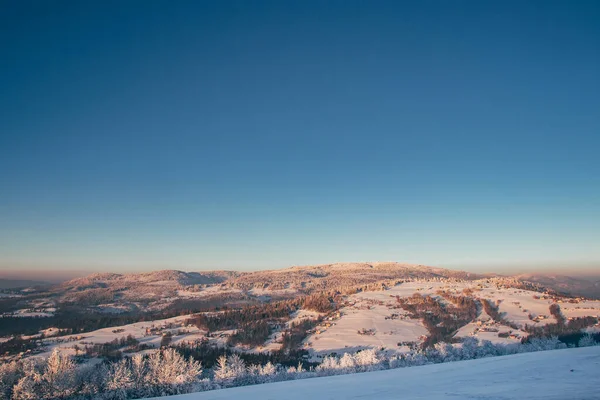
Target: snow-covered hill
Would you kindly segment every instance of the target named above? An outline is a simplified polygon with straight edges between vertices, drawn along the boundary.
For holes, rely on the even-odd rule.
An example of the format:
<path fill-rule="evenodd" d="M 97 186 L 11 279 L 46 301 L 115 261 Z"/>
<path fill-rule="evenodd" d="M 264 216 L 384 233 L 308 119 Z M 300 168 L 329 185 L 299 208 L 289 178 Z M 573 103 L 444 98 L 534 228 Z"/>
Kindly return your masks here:
<path fill-rule="evenodd" d="M 308 294 L 334 291 L 347 294 L 393 286 L 402 281 L 431 280 L 454 282 L 467 282 L 494 277 L 461 271 L 393 262 L 373 262 L 369 263 L 342 263 L 294 267 L 284 269 L 249 272 L 219 271 L 188 272 L 169 270 L 132 274 L 101 273 L 75 279 L 45 288 L 41 287 L 20 293 L 23 297 L 19 301 L 0 306 L 0 314 L 15 316 L 53 316 L 59 305 L 74 307 L 85 313 L 114 314 L 145 312 L 155 312 L 178 306 L 176 302 L 188 302 L 187 308 L 206 308 L 208 304 L 233 307 L 243 304 L 290 298 Z M 542 292 L 554 291 L 576 295 L 584 292 L 594 298 L 599 284 L 569 277 L 537 275 L 523 275 L 512 277 L 496 277 L 510 286 Z"/>
<path fill-rule="evenodd" d="M 231 399 L 262 400 L 349 399 L 374 399 L 378 400 L 407 399 L 474 399 L 531 400 L 536 399 L 553 400 L 600 400 L 600 346 L 592 347 L 538 352 L 449 363 L 348 375 L 300 380 L 234 388 L 176 396 L 162 397 L 169 400 L 220 400 Z"/>

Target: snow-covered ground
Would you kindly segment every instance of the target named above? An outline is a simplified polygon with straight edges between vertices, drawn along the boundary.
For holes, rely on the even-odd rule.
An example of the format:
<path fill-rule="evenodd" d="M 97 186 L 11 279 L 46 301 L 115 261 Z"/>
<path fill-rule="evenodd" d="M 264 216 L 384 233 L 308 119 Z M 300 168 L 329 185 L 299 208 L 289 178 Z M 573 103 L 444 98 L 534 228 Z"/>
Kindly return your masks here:
<path fill-rule="evenodd" d="M 270 352 L 277 351 L 281 349 L 281 342 L 283 334 L 283 330 L 280 329 L 270 335 L 270 336 L 263 346 L 259 346 L 251 349 L 248 352 L 256 353 L 261 352 Z M 305 310 L 300 310 L 292 313 L 291 319 L 284 324 L 284 328 L 287 329 L 291 327 L 292 325 L 300 322 L 304 320 L 314 320 L 318 318 L 323 314 L 317 312 Z"/>
<path fill-rule="evenodd" d="M 516 325 L 512 327 L 494 321 L 482 310 L 477 319 L 459 329 L 456 338 L 470 337 L 502 344 L 519 343 L 527 334 L 523 329 L 525 324 L 537 326 L 556 322 L 554 317 L 550 315 L 549 307 L 554 301 L 558 302 L 565 317 L 600 316 L 600 301 L 580 299 L 557 298 L 537 292 L 508 287 L 501 287 L 493 281 L 427 280 L 418 279 L 393 286 L 386 290 L 360 292 L 349 296 L 339 311 L 329 315 L 300 310 L 288 321 L 277 329 L 262 346 L 249 349 L 244 346 L 238 346 L 238 351 L 251 352 L 272 352 L 280 349 L 282 329 L 305 318 L 324 317 L 324 321 L 304 340 L 303 347 L 309 351 L 312 361 L 319 361 L 324 356 L 334 353 L 340 354 L 370 348 L 402 353 L 410 350 L 410 345 L 420 345 L 428 332 L 420 319 L 412 319 L 405 310 L 399 308 L 396 296 L 409 297 L 415 294 L 428 295 L 439 297 L 439 290 L 462 295 L 466 289 L 470 296 L 481 299 L 488 299 L 497 304 L 502 317 Z M 184 326 L 189 315 L 162 320 L 148 321 L 101 329 L 91 332 L 44 340 L 45 350 L 38 356 L 47 356 L 55 347 L 69 354 L 77 354 L 75 346 L 81 347 L 91 344 L 102 344 L 131 335 L 143 344 L 159 348 L 163 333 L 169 332 L 173 334 L 172 343 L 176 344 L 206 340 L 215 345 L 225 346 L 228 337 L 234 330 L 216 332 L 208 339 L 205 332 L 195 327 Z M 240 294 L 240 289 L 216 285 L 197 291 L 178 290 L 178 295 L 185 298 L 212 296 L 219 293 Z M 39 316 L 50 315 L 56 310 L 49 301 L 35 300 L 35 308 L 25 309 L 10 313 L 11 316 L 35 313 Z M 120 312 L 129 308 L 115 303 L 107 303 L 94 307 L 105 312 Z M 247 292 L 252 295 L 261 296 L 289 293 L 289 289 L 273 291 L 253 288 Z M 600 324 L 585 329 L 589 332 L 600 332 Z"/>
<path fill-rule="evenodd" d="M 400 320 L 385 319 L 394 312 L 405 318 L 406 312 L 402 310 L 390 310 L 385 305 L 369 304 L 362 300 L 358 300 L 355 304 L 344 308 L 341 314 L 341 318 L 331 321 L 324 321 L 314 335 L 310 336 L 306 342 L 313 351 L 318 354 L 327 354 L 333 352 L 341 353 L 349 351 L 354 351 L 364 348 L 376 348 L 397 349 L 400 341 L 421 342 L 420 336 L 427 334 L 427 330 L 420 320 L 407 318 Z M 370 332 L 367 334 L 358 334 L 363 329 Z"/>
<path fill-rule="evenodd" d="M 18 294 L 8 293 L 0 292 L 0 298 L 11 298 L 22 297 L 22 295 Z"/>
<path fill-rule="evenodd" d="M 47 310 L 41 311 L 32 311 L 28 309 L 23 309 L 10 313 L 6 313 L 1 316 L 12 317 L 52 317 L 54 314 L 55 310 L 56 309 L 52 308 Z"/>
<path fill-rule="evenodd" d="M 398 342 L 420 342 L 422 336 L 427 334 L 427 330 L 419 319 L 408 319 L 404 310 L 391 308 L 397 304 L 395 296 L 408 297 L 415 293 L 431 295 L 448 285 L 444 282 L 413 281 L 401 284 L 388 290 L 364 292 L 349 296 L 348 301 L 349 305 L 344 307 L 340 310 L 341 318 L 337 318 L 332 321 L 326 321 L 318 327 L 317 331 L 305 340 L 305 347 L 310 350 L 314 360 L 319 356 L 326 355 L 334 352 L 338 353 L 351 352 L 366 348 L 382 348 L 401 351 L 409 351 L 408 347 L 404 346 L 398 347 Z M 401 317 L 397 319 L 388 318 L 393 314 L 397 314 Z M 369 334 L 358 334 L 363 329 L 370 332 Z M 460 290 L 464 289 L 461 284 Z"/>
<path fill-rule="evenodd" d="M 316 361 L 318 357 L 332 353 L 350 352 L 366 348 L 384 348 L 391 351 L 404 352 L 410 349 L 406 346 L 398 346 L 402 342 L 410 342 L 421 343 L 424 336 L 428 333 L 421 320 L 409 318 L 406 311 L 397 308 L 396 296 L 409 297 L 415 294 L 437 296 L 438 290 L 460 294 L 465 289 L 473 290 L 472 297 L 499 302 L 499 310 L 505 319 L 522 328 L 514 329 L 493 321 L 483 310 L 477 320 L 466 325 L 457 332 L 457 337 L 475 337 L 481 340 L 488 340 L 494 343 L 518 343 L 528 334 L 522 329 L 526 324 L 538 326 L 557 322 L 550 314 L 549 307 L 554 301 L 551 297 L 537 292 L 513 288 L 498 287 L 493 283 L 488 283 L 484 280 L 476 281 L 441 281 L 415 280 L 392 287 L 387 290 L 362 292 L 348 297 L 348 305 L 340 309 L 341 318 L 325 322 L 318 327 L 316 332 L 305 339 L 305 346 L 311 353 L 312 359 Z M 600 301 L 579 300 L 575 303 L 569 303 L 566 299 L 559 304 L 565 317 L 600 316 Z M 593 332 L 599 331 L 600 327 L 592 327 L 587 330 Z M 500 337 L 499 333 L 510 333 L 510 337 Z M 363 329 L 370 334 L 358 334 Z M 397 314 L 394 318 L 390 318 L 393 314 Z"/>
<path fill-rule="evenodd" d="M 177 290 L 177 296 L 184 298 L 191 298 L 204 297 L 223 294 L 242 293 L 242 291 L 238 289 L 232 288 L 225 288 L 218 285 L 214 285 L 216 286 L 211 286 L 198 291 L 182 290 Z"/>
<path fill-rule="evenodd" d="M 80 347 L 91 344 L 102 344 L 131 335 L 143 344 L 151 345 L 156 348 L 159 348 L 163 333 L 170 332 L 173 334 L 172 343 L 177 344 L 181 342 L 188 341 L 192 342 L 201 339 L 205 335 L 199 329 L 193 326 L 186 326 L 185 322 L 191 315 L 185 315 L 161 320 L 147 321 L 114 327 L 104 328 L 91 332 L 75 335 L 69 335 L 45 340 L 45 351 L 36 355 L 39 357 L 46 357 L 56 348 L 68 354 L 75 355 L 76 353 L 73 348 L 76 344 Z"/>
<path fill-rule="evenodd" d="M 221 400 L 230 399 L 263 400 L 348 399 L 366 399 L 389 400 L 402 398 L 434 400 L 438 399 L 523 400 L 566 400 L 600 400 L 600 346 L 582 348 L 547 351 L 415 367 L 347 375 L 291 381 L 242 387 L 176 396 L 162 397 L 171 400 Z"/>

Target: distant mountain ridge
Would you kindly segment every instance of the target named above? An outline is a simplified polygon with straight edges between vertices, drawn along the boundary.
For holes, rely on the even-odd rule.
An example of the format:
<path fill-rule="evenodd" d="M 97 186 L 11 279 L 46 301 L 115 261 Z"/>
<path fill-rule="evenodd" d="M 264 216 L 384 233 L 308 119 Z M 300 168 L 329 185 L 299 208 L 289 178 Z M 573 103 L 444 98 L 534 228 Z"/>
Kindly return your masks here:
<path fill-rule="evenodd" d="M 54 286 L 58 289 L 67 291 L 97 288 L 117 288 L 121 291 L 138 285 L 162 286 L 166 288 L 182 287 L 194 285 L 216 285 L 243 290 L 259 289 L 272 290 L 294 289 L 304 291 L 331 289 L 335 287 L 368 284 L 386 280 L 428 278 L 473 280 L 494 277 L 511 278 L 540 285 L 564 294 L 600 297 L 600 281 L 596 281 L 555 274 L 520 274 L 507 276 L 498 274 L 482 274 L 421 265 L 395 262 L 350 262 L 301 266 L 293 266 L 288 268 L 247 272 L 220 270 L 191 272 L 176 270 L 164 270 L 141 273 L 122 274 L 114 273 L 97 273 L 84 277 L 76 278 Z"/>
<path fill-rule="evenodd" d="M 524 274 L 509 276 L 494 274 L 482 274 L 420 265 L 395 262 L 353 262 L 289 267 L 281 269 L 246 272 L 220 270 L 189 272 L 174 270 L 164 270 L 141 273 L 96 273 L 50 286 L 47 291 L 61 303 L 84 307 L 92 311 L 116 309 L 133 311 L 140 310 L 159 310 L 175 302 L 208 302 L 226 296 L 229 302 L 246 303 L 261 302 L 266 298 L 291 298 L 299 295 L 332 291 L 344 293 L 353 293 L 357 291 L 372 290 L 393 286 L 402 281 L 418 279 L 449 280 L 510 279 L 510 285 L 522 286 L 539 291 L 551 290 L 563 294 L 600 298 L 600 283 L 565 276 L 546 274 Z M 41 283 L 32 281 L 11 281 L 5 287 L 27 287 Z"/>
<path fill-rule="evenodd" d="M 202 301 L 217 296 L 228 295 L 231 301 L 253 302 L 264 296 L 289 297 L 321 291 L 346 289 L 351 290 L 372 288 L 378 285 L 394 285 L 397 281 L 409 279 L 461 279 L 468 280 L 481 279 L 483 275 L 418 265 L 390 262 L 375 262 L 371 263 L 340 263 L 306 266 L 298 266 L 282 269 L 249 272 L 229 271 L 209 271 L 187 272 L 176 270 L 164 270 L 141 273 L 120 274 L 116 273 L 96 273 L 51 286 L 49 290 L 60 302 L 85 307 L 124 307 L 130 310 L 147 309 L 155 309 L 177 300 L 187 300 Z"/>
<path fill-rule="evenodd" d="M 326 290 L 338 287 L 371 284 L 386 280 L 396 280 L 416 278 L 450 278 L 471 280 L 480 279 L 486 276 L 463 271 L 458 271 L 421 265 L 392 262 L 373 262 L 369 263 L 339 263 L 305 266 L 295 266 L 283 269 L 249 272 L 238 276 L 225 282 L 224 284 L 244 290 L 249 290 L 253 288 L 274 290 L 293 289 L 309 291 L 314 290 Z"/>
<path fill-rule="evenodd" d="M 43 281 L 32 280 L 22 279 L 10 279 L 0 278 L 0 289 L 13 289 L 29 287 L 36 286 L 45 285 L 49 285 L 49 282 Z"/>
<path fill-rule="evenodd" d="M 100 283 L 108 284 L 109 283 L 143 283 L 172 282 L 184 285 L 205 284 L 212 284 L 219 283 L 228 278 L 236 275 L 236 272 L 230 271 L 187 272 L 176 270 L 161 270 L 144 273 L 121 274 L 115 273 L 96 273 L 85 277 L 77 278 L 62 283 L 57 286 L 65 288 L 89 285 Z"/>

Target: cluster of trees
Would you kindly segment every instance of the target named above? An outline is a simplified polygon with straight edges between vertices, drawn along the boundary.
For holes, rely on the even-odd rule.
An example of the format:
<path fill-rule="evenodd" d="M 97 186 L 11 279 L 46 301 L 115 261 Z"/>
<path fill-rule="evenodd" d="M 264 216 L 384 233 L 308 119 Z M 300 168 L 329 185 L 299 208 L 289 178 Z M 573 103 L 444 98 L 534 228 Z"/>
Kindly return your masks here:
<path fill-rule="evenodd" d="M 301 303 L 301 308 L 318 312 L 323 313 L 327 313 L 333 311 L 335 308 L 335 303 L 333 298 L 331 298 L 325 294 L 313 294 L 300 299 Z"/>
<path fill-rule="evenodd" d="M 581 335 L 582 330 L 598 323 L 598 318 L 592 316 L 578 317 L 572 318 L 568 320 L 563 315 L 559 304 L 554 303 L 549 306 L 550 314 L 554 316 L 556 320 L 556 323 L 537 326 L 526 324 L 524 330 L 529 333 L 529 337 L 544 337 L 553 336 L 571 338 Z"/>
<path fill-rule="evenodd" d="M 583 332 L 579 331 L 579 332 L 563 335 L 558 336 L 558 339 L 565 344 L 570 347 L 586 347 L 595 345 L 595 343 L 600 343 L 600 332 L 592 333 Z"/>
<path fill-rule="evenodd" d="M 36 333 L 40 330 L 52 327 L 59 327 L 59 336 L 91 331 L 113 326 L 119 326 L 142 321 L 149 321 L 202 312 L 220 312 L 216 314 L 197 314 L 187 322 L 211 332 L 236 328 L 238 332 L 230 339 L 232 344 L 244 344 L 254 346 L 263 344 L 271 332 L 271 325 L 288 320 L 293 312 L 301 308 L 325 313 L 335 309 L 334 298 L 324 294 L 300 297 L 295 299 L 255 305 L 246 305 L 240 308 L 229 309 L 221 300 L 214 299 L 192 304 L 185 300 L 176 301 L 167 309 L 149 313 L 134 313 L 116 314 L 84 313 L 80 307 L 64 304 L 59 304 L 57 313 L 52 317 L 44 318 L 27 318 L 7 317 L 2 320 L 7 323 L 0 325 L 0 335 L 6 335 L 22 333 Z M 37 339 L 23 339 L 19 336 L 0 344 L 0 354 L 16 354 L 37 348 Z M 112 359 L 121 358 L 118 349 L 91 349 L 92 353 L 101 353 Z M 289 336 L 298 337 L 298 327 L 289 331 Z"/>
<path fill-rule="evenodd" d="M 37 340 L 31 339 L 24 339 L 19 335 L 0 343 L 0 355 L 9 355 L 16 354 L 27 351 L 36 349 L 38 346 Z"/>
<path fill-rule="evenodd" d="M 499 310 L 499 305 L 494 303 L 488 299 L 482 299 L 481 302 L 485 311 L 494 321 L 498 323 L 509 327 L 513 329 L 520 329 L 520 327 L 514 323 L 506 319 L 503 314 Z"/>
<path fill-rule="evenodd" d="M 549 306 L 549 311 L 552 316 L 556 319 L 558 325 L 565 325 L 566 319 L 562 313 L 562 311 L 559 304 L 555 303 L 554 303 Z"/>
<path fill-rule="evenodd" d="M 447 295 L 453 300 L 451 304 L 445 304 L 435 297 L 429 296 L 425 296 L 415 293 L 412 297 L 404 298 L 397 295 L 397 301 L 402 308 L 410 313 L 411 318 L 421 319 L 429 334 L 423 342 L 422 347 L 426 349 L 433 346 L 439 342 L 444 342 L 451 343 L 457 331 L 462 327 L 477 318 L 480 310 L 479 302 L 468 297 L 464 296 L 455 296 Z"/>
<path fill-rule="evenodd" d="M 529 343 L 505 345 L 492 343 L 488 341 L 479 342 L 476 338 L 467 338 L 458 346 L 445 343 L 438 343 L 425 350 L 412 351 L 404 354 L 389 356 L 374 349 L 363 350 L 353 354 L 347 353 L 339 357 L 326 357 L 318 366 L 306 369 L 302 363 L 292 366 L 277 365 L 269 361 L 262 364 L 250 364 L 243 359 L 241 354 L 231 353 L 218 356 L 212 369 L 203 369 L 200 363 L 190 357 L 186 359 L 174 348 L 163 349 L 148 356 L 137 355 L 117 361 L 98 365 L 77 367 L 71 359 L 55 350 L 47 360 L 37 361 L 29 359 L 0 365 L 0 399 L 26 400 L 35 399 L 128 399 L 176 394 L 261 383 L 405 367 L 527 352 L 566 348 L 557 338 L 532 339 Z M 591 336 L 586 336 L 578 342 L 580 346 L 599 345 Z"/>
<path fill-rule="evenodd" d="M 458 307 L 459 309 L 464 310 L 468 313 L 473 320 L 479 315 L 481 307 L 479 300 L 472 297 L 464 292 L 464 295 L 458 295 L 447 291 L 439 290 L 438 294 Z"/>
<path fill-rule="evenodd" d="M 72 293 L 67 296 L 64 300 L 65 303 L 70 305 L 87 306 L 95 306 L 101 304 L 110 303 L 114 301 L 115 295 L 112 289 L 108 288 L 86 288 L 85 290 Z"/>
<path fill-rule="evenodd" d="M 191 299 L 181 298 L 176 300 L 168 306 L 169 312 L 179 315 L 186 315 L 198 312 L 219 311 L 223 310 L 241 308 L 250 304 L 257 304 L 261 303 L 257 300 L 240 293 L 220 293 L 215 295 L 198 298 L 189 298 Z"/>
<path fill-rule="evenodd" d="M 16 296 L 14 297 L 0 297 L 0 312 L 5 313 L 15 311 L 22 307 L 26 305 L 21 296 Z"/>
<path fill-rule="evenodd" d="M 259 346 L 265 343 L 272 331 L 270 324 L 265 319 L 247 323 L 240 326 L 236 332 L 228 337 L 227 343 L 233 346 L 240 344 L 250 346 Z"/>
<path fill-rule="evenodd" d="M 100 365 L 79 367 L 67 356 L 55 350 L 46 361 L 38 361 L 30 359 L 11 363 L 0 366 L 0 398 L 18 400 L 49 399 L 125 399 L 167 395 L 188 392 L 201 380 L 202 369 L 198 361 L 186 360 L 174 349 L 167 349 L 148 356 L 137 355 L 117 361 Z"/>
<path fill-rule="evenodd" d="M 201 329 L 210 332 L 225 330 L 236 329 L 235 333 L 228 338 L 228 344 L 234 345 L 239 344 L 251 346 L 258 346 L 264 344 L 272 332 L 272 327 L 289 320 L 292 313 L 300 309 L 312 310 L 323 313 L 332 312 L 335 308 L 335 302 L 333 298 L 323 294 L 305 296 L 290 300 L 284 300 L 256 305 L 247 306 L 240 309 L 228 310 L 212 314 L 198 314 L 187 320 L 185 324 L 192 324 Z M 296 347 L 306 336 L 306 331 L 314 327 L 314 322 L 304 322 L 293 325 L 283 333 L 284 347 L 289 350 Z"/>
<path fill-rule="evenodd" d="M 124 325 L 138 322 L 158 320 L 196 313 L 226 310 L 232 308 L 240 308 L 248 303 L 248 299 L 244 299 L 234 298 L 228 295 L 217 296 L 199 299 L 178 299 L 164 309 L 156 311 L 146 312 L 135 311 L 118 314 L 97 313 L 91 312 L 79 304 L 63 303 L 58 303 L 54 316 L 48 317 L 4 317 L 3 322 L 0 326 L 0 336 L 7 336 L 21 334 L 36 334 L 41 330 L 53 327 L 60 329 L 61 334 L 65 335 L 92 331 L 104 328 Z"/>
<path fill-rule="evenodd" d="M 497 289 L 504 288 L 512 288 L 514 289 L 531 291 L 553 295 L 558 295 L 557 292 L 540 284 L 533 282 L 529 281 L 521 280 L 517 278 L 503 277 L 487 278 L 486 282 L 496 285 Z"/>
<path fill-rule="evenodd" d="M 56 317 L 27 317 L 5 316 L 1 318 L 3 322 L 0 326 L 0 336 L 23 335 L 31 335 L 36 334 L 41 330 L 57 326 L 52 323 L 57 320 Z"/>
<path fill-rule="evenodd" d="M 179 315 L 164 311 L 146 314 L 142 313 L 110 314 L 105 314 L 84 312 L 81 307 L 60 304 L 54 316 L 42 318 L 38 317 L 7 317 L 3 318 L 4 323 L 0 325 L 0 336 L 4 336 L 16 334 L 36 334 L 41 330 L 53 327 L 60 329 L 62 334 L 66 335 L 71 334 L 91 331 L 104 328 L 129 324 L 142 321 L 168 318 Z"/>
<path fill-rule="evenodd" d="M 342 265 L 328 265 L 300 268 L 290 268 L 283 272 L 259 271 L 249 274 L 244 274 L 231 279 L 223 283 L 228 287 L 249 290 L 254 288 L 275 290 L 294 289 L 303 293 L 314 293 L 334 290 L 348 294 L 363 290 L 378 290 L 382 282 L 393 286 L 401 281 L 409 281 L 417 279 L 424 280 L 474 280 L 480 278 L 476 274 L 417 266 L 406 268 L 398 263 L 354 264 Z"/>
<path fill-rule="evenodd" d="M 242 326 L 253 323 L 257 321 L 271 321 L 271 322 L 289 319 L 291 313 L 297 308 L 293 301 L 281 301 L 244 307 L 240 309 L 228 310 L 212 314 L 201 314 L 195 315 L 187 320 L 185 324 L 192 324 L 203 330 L 211 332 L 223 330 L 238 329 Z"/>
<path fill-rule="evenodd" d="M 153 347 L 146 344 L 141 345 L 137 339 L 130 334 L 121 338 L 112 340 L 112 341 L 100 344 L 85 345 L 83 349 L 84 354 L 89 358 L 94 357 L 99 357 L 111 361 L 122 359 L 122 354 L 121 350 L 125 347 L 129 348 L 125 352 L 135 352 Z M 79 350 L 79 348 L 76 344 L 75 350 Z"/>
<path fill-rule="evenodd" d="M 193 345 L 179 344 L 173 347 L 186 358 L 192 357 L 194 360 L 201 361 L 204 368 L 210 368 L 214 367 L 221 356 L 230 356 L 237 354 L 247 365 L 264 365 L 270 363 L 287 367 L 296 365 L 300 362 L 307 366 L 315 367 L 319 363 L 312 363 L 305 360 L 308 358 L 308 353 L 305 349 L 283 350 L 267 352 L 239 352 L 232 348 L 220 347 L 204 342 L 200 342 Z"/>
<path fill-rule="evenodd" d="M 162 335 L 160 344 L 160 348 L 169 346 L 172 340 L 172 336 L 173 336 L 171 332 L 167 332 Z"/>
<path fill-rule="evenodd" d="M 319 324 L 323 320 L 320 318 L 316 319 L 306 319 L 296 322 L 292 323 L 288 329 L 284 330 L 281 339 L 282 343 L 281 350 L 288 353 L 292 352 L 298 349 L 302 343 L 304 339 L 308 336 L 309 331 Z"/>

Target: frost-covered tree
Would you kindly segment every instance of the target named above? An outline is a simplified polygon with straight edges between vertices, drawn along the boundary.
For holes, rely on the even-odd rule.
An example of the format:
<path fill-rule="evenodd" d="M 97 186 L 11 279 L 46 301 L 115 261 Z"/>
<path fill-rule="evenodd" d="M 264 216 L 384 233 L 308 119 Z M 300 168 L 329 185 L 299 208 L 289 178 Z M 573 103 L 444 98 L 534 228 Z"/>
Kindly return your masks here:
<path fill-rule="evenodd" d="M 43 361 L 38 361 L 31 359 L 12 363 L 7 367 L 3 367 L 2 379 L 3 385 L 2 395 L 5 399 L 10 397 L 16 400 L 68 398 L 77 392 L 79 388 L 78 380 L 76 378 L 76 370 L 75 365 L 69 356 L 62 354 L 59 350 L 55 349 L 47 359 Z M 16 374 L 15 368 L 20 369 Z M 7 387 L 12 384 L 12 388 Z"/>
<path fill-rule="evenodd" d="M 104 391 L 104 384 L 107 373 L 107 368 L 103 366 L 100 367 L 96 365 L 85 365 L 79 367 L 76 371 L 76 386 L 79 388 L 78 395 L 85 399 L 96 398 Z"/>
<path fill-rule="evenodd" d="M 227 358 L 224 354 L 217 359 L 216 364 L 214 368 L 214 379 L 217 381 L 223 381 L 229 380 L 230 376 L 227 363 Z"/>
<path fill-rule="evenodd" d="M 581 338 L 578 343 L 578 347 L 586 347 L 600 345 L 594 339 L 592 335 L 588 333 Z"/>
<path fill-rule="evenodd" d="M 259 365 L 251 365 L 247 367 L 246 372 L 246 377 L 245 381 L 249 384 L 257 384 L 271 382 L 276 380 L 276 376 L 278 372 L 276 367 L 271 363 L 269 362 L 263 366 Z"/>
<path fill-rule="evenodd" d="M 276 366 L 274 365 L 270 362 L 268 362 L 268 363 L 261 367 L 260 370 L 260 376 L 263 377 L 264 381 L 267 382 L 271 380 L 275 379 L 276 376 L 278 371 L 277 370 Z"/>
<path fill-rule="evenodd" d="M 195 361 L 191 358 L 186 361 L 174 348 L 168 348 L 155 353 L 148 358 L 145 376 L 145 383 L 153 386 L 156 395 L 168 395 L 182 393 L 189 389 L 193 384 L 199 382 L 202 371 L 201 363 Z"/>
<path fill-rule="evenodd" d="M 106 389 L 111 393 L 113 399 L 127 399 L 129 394 L 135 383 L 132 372 L 127 360 L 125 359 L 112 363 L 107 372 L 105 385 Z"/>
<path fill-rule="evenodd" d="M 457 348 L 448 343 L 437 343 L 434 347 L 434 349 L 437 353 L 438 359 L 439 357 L 439 362 L 443 362 L 456 361 L 462 359 L 462 356 Z"/>
<path fill-rule="evenodd" d="M 360 372 L 377 370 L 385 368 L 383 361 L 385 360 L 381 357 L 375 349 L 365 349 L 354 354 L 346 353 L 339 359 L 336 357 L 329 356 L 324 358 L 321 364 L 317 367 L 316 371 L 319 376 L 323 376 L 356 372 Z"/>
<path fill-rule="evenodd" d="M 243 378 L 246 373 L 246 367 L 244 362 L 238 354 L 232 354 L 228 359 L 228 364 L 230 373 L 232 374 L 234 379 L 238 379 Z"/>
<path fill-rule="evenodd" d="M 45 369 L 41 378 L 42 395 L 48 398 L 64 398 L 74 393 L 75 389 L 75 365 L 69 356 L 62 353 L 56 348 L 51 354 L 47 360 Z"/>
<path fill-rule="evenodd" d="M 36 400 L 40 398 L 40 390 L 39 381 L 33 375 L 27 375 L 22 377 L 13 388 L 12 399 L 17 400 Z"/>
<path fill-rule="evenodd" d="M 534 338 L 529 341 L 529 343 L 519 347 L 519 352 L 529 352 L 550 350 L 567 348 L 566 344 L 559 341 L 557 337 L 554 336 L 549 338 Z"/>
<path fill-rule="evenodd" d="M 461 346 L 461 359 L 466 360 L 477 358 L 478 339 L 473 337 L 467 337 L 462 341 Z"/>
<path fill-rule="evenodd" d="M 146 397 L 150 396 L 152 392 L 149 387 L 152 382 L 147 382 L 147 374 L 148 370 L 146 357 L 140 354 L 136 354 L 130 358 L 130 365 L 133 382 L 133 391 L 135 395 L 142 397 Z"/>
<path fill-rule="evenodd" d="M 24 370 L 22 363 L 13 361 L 8 363 L 0 364 L 0 400 L 10 400 L 13 388 L 22 377 Z"/>
<path fill-rule="evenodd" d="M 368 349 L 357 352 L 354 356 L 354 360 L 360 371 L 369 371 L 378 370 L 384 368 L 380 364 L 382 360 L 375 349 Z"/>
<path fill-rule="evenodd" d="M 228 357 L 222 355 L 217 361 L 217 365 L 214 372 L 215 381 L 221 385 L 229 386 L 235 384 L 233 383 L 241 384 L 246 377 L 247 371 L 244 361 L 236 353 Z"/>
<path fill-rule="evenodd" d="M 495 346 L 491 341 L 487 340 L 481 341 L 477 351 L 478 355 L 478 358 L 486 357 L 490 357 L 503 355 L 503 348 L 499 346 Z"/>
<path fill-rule="evenodd" d="M 19 365 L 22 369 L 17 382 L 12 389 L 12 399 L 17 400 L 26 400 L 43 398 L 44 394 L 42 390 L 42 376 L 39 363 L 33 360 L 27 360 L 15 364 Z"/>
<path fill-rule="evenodd" d="M 317 366 L 316 371 L 319 376 L 323 376 L 334 375 L 339 368 L 339 363 L 337 358 L 332 356 L 327 356 L 323 358 L 321 363 Z"/>
<path fill-rule="evenodd" d="M 339 368 L 345 372 L 345 373 L 349 373 L 353 371 L 356 367 L 356 363 L 355 358 L 351 353 L 346 353 L 340 358 L 339 363 Z"/>

